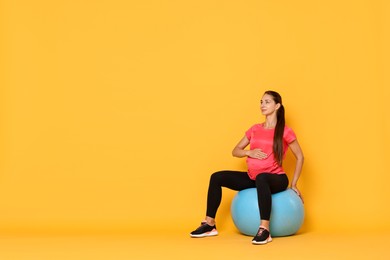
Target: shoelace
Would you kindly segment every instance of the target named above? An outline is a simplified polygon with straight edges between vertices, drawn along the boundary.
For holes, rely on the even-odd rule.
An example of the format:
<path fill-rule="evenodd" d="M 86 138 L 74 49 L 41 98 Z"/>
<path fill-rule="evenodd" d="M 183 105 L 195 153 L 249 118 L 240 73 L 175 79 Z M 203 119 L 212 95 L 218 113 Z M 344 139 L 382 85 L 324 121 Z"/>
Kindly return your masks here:
<path fill-rule="evenodd" d="M 195 230 L 197 230 L 201 229 L 203 226 L 207 225 L 207 222 L 204 222 L 202 221 L 200 226 Z"/>
<path fill-rule="evenodd" d="M 267 230 L 265 228 L 261 227 L 260 227 L 258 231 L 257 236 L 261 236 L 261 234 L 265 231 L 263 230 Z"/>

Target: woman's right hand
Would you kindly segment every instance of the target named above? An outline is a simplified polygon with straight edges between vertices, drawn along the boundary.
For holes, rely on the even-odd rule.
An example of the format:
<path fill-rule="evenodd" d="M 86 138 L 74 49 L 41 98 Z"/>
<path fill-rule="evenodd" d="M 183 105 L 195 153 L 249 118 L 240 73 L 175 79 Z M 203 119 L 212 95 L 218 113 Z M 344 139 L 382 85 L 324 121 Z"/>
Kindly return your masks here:
<path fill-rule="evenodd" d="M 263 159 L 267 158 L 268 156 L 268 154 L 264 153 L 261 149 L 257 148 L 256 149 L 250 150 L 247 151 L 247 156 L 253 158 L 262 160 Z"/>

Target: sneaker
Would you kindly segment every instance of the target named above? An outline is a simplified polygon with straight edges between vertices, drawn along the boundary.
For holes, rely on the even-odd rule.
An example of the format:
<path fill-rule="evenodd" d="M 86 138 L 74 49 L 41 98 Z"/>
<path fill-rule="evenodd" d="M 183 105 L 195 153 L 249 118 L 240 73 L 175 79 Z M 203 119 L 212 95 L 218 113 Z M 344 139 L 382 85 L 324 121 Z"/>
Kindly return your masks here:
<path fill-rule="evenodd" d="M 263 227 L 260 227 L 255 237 L 253 238 L 252 243 L 255 244 L 265 244 L 272 241 L 272 239 L 269 231 Z"/>
<path fill-rule="evenodd" d="M 190 233 L 190 236 L 196 238 L 206 237 L 210 236 L 214 236 L 218 235 L 218 232 L 215 225 L 211 226 L 204 222 L 205 221 L 201 222 L 201 226 L 200 226 L 195 230 Z"/>

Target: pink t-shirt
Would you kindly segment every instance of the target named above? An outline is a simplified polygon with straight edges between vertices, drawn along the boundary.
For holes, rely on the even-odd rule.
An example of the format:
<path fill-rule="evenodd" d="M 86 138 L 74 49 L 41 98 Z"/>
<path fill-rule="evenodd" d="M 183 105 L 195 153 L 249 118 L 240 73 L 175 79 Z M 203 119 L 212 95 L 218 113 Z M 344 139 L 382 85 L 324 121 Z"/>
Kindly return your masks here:
<path fill-rule="evenodd" d="M 264 159 L 258 159 L 247 157 L 248 174 L 251 179 L 255 179 L 258 174 L 263 173 L 267 173 L 282 174 L 286 172 L 283 169 L 276 161 L 274 157 L 273 148 L 274 129 L 265 129 L 262 124 L 255 124 L 245 133 L 250 142 L 250 149 L 252 150 L 258 148 L 260 148 L 264 153 L 268 154 L 268 157 Z M 285 126 L 283 138 L 283 158 L 284 158 L 288 148 L 288 144 L 296 140 L 296 136 L 292 129 L 286 126 Z"/>

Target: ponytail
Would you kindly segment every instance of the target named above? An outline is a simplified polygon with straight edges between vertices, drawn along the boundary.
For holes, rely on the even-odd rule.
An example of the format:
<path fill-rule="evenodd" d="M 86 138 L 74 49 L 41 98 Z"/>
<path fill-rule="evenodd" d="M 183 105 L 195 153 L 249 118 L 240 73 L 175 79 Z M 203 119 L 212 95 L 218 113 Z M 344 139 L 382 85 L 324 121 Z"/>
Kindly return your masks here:
<path fill-rule="evenodd" d="M 274 135 L 273 150 L 275 158 L 275 159 L 280 166 L 282 165 L 283 157 L 283 139 L 285 124 L 285 115 L 284 106 L 281 104 L 280 108 L 277 111 L 277 123 L 275 129 Z"/>
<path fill-rule="evenodd" d="M 280 104 L 280 106 L 278 110 L 277 111 L 277 123 L 275 127 L 273 145 L 273 151 L 276 162 L 281 166 L 282 165 L 283 157 L 283 139 L 285 124 L 285 112 L 284 107 L 282 104 L 282 99 L 279 93 L 278 93 L 274 91 L 267 91 L 263 94 L 267 94 L 272 96 L 276 104 Z"/>

